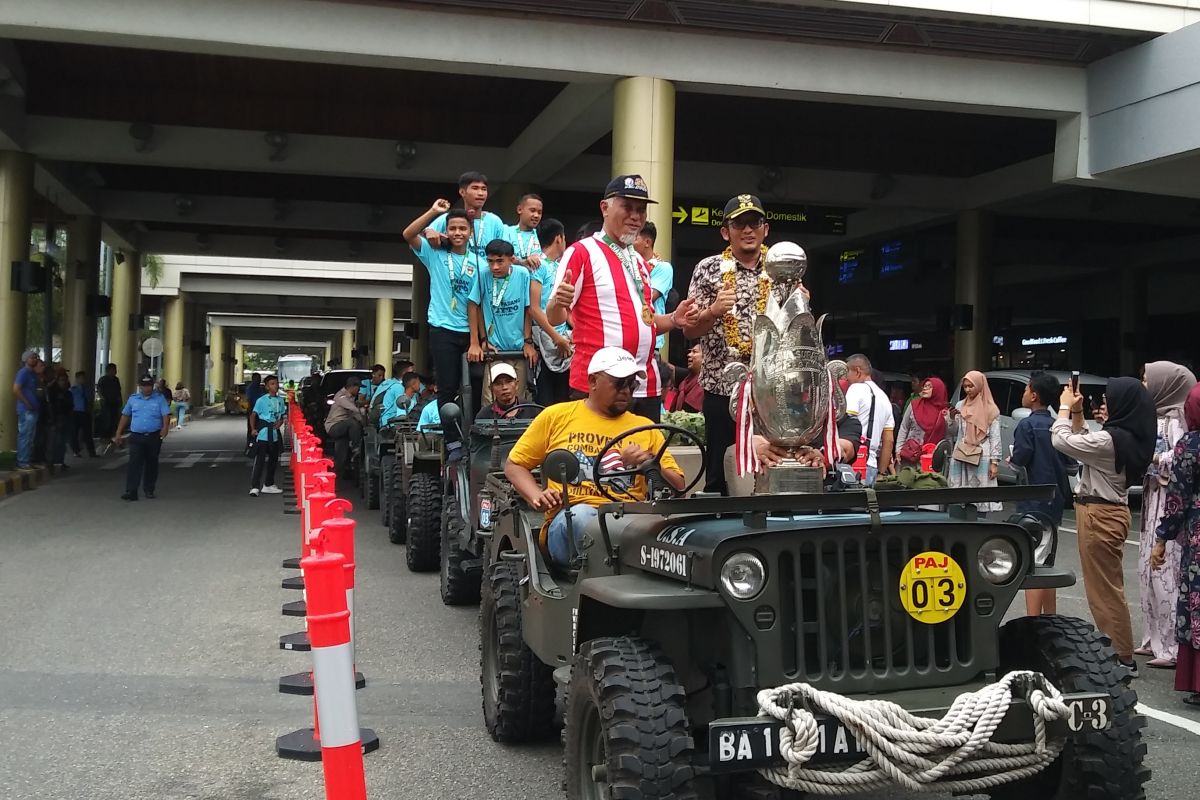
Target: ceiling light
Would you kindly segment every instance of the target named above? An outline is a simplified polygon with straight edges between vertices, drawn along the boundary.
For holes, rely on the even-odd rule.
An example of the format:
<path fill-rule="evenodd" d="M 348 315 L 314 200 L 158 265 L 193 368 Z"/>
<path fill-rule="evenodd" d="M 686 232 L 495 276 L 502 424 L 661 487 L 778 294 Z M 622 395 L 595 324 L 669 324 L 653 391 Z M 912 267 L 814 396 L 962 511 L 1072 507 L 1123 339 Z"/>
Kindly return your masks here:
<path fill-rule="evenodd" d="M 186 196 L 177 196 L 174 202 L 176 210 L 179 216 L 184 217 L 190 216 L 195 206 L 194 200 Z"/>
<path fill-rule="evenodd" d="M 363 250 L 363 246 L 361 242 L 356 240 L 348 242 L 348 253 L 352 258 L 356 258 L 362 255 Z"/>
<path fill-rule="evenodd" d="M 412 167 L 417 155 L 417 147 L 415 143 L 410 141 L 398 141 L 395 146 L 396 164 L 396 169 L 407 169 Z"/>
<path fill-rule="evenodd" d="M 273 240 L 273 248 L 277 254 L 282 254 L 287 251 L 288 245 L 286 238 L 282 237 L 278 237 Z"/>
<path fill-rule="evenodd" d="M 783 177 L 783 170 L 779 167 L 768 166 L 761 169 L 757 186 L 758 191 L 762 193 L 768 193 L 773 192 Z"/>
<path fill-rule="evenodd" d="M 275 198 L 272 203 L 274 221 L 281 221 L 285 219 L 290 215 L 291 209 L 291 205 L 289 200 L 285 198 Z"/>
<path fill-rule="evenodd" d="M 211 237 L 206 233 L 200 233 L 195 236 L 196 245 L 201 252 L 208 252 L 211 248 Z"/>
<path fill-rule="evenodd" d="M 385 214 L 385 210 L 383 206 L 376 204 L 374 204 L 369 207 L 368 216 L 368 224 L 371 226 L 379 226 L 383 221 Z"/>
<path fill-rule="evenodd" d="M 148 152 L 151 148 L 154 131 L 153 126 L 148 123 L 142 122 L 130 124 L 129 130 L 129 134 L 134 140 L 134 148 L 136 152 Z"/>
<path fill-rule="evenodd" d="M 264 134 L 264 139 L 271 151 L 269 155 L 269 160 L 274 161 L 279 161 L 284 160 L 289 142 L 289 138 L 286 132 L 279 131 L 271 131 Z"/>

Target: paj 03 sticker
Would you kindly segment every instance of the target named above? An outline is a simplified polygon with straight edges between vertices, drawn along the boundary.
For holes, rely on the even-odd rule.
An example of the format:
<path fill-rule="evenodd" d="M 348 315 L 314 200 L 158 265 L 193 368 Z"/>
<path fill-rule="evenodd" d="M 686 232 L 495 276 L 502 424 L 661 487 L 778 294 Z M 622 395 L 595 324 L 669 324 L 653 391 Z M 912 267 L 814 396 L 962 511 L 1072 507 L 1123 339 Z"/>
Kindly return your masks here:
<path fill-rule="evenodd" d="M 947 554 L 934 551 L 928 551 L 913 556 L 906 564 L 901 574 L 899 584 L 899 596 L 902 607 L 917 621 L 928 624 L 936 624 L 951 619 L 963 605 L 966 595 L 966 582 L 964 572 L 955 560 Z"/>

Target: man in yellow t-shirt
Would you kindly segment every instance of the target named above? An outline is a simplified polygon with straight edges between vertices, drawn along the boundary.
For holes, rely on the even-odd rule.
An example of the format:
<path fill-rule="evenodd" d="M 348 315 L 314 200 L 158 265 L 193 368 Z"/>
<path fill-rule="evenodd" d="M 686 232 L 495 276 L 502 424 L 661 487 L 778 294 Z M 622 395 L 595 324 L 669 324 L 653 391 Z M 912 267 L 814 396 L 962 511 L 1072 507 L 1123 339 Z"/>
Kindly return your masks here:
<path fill-rule="evenodd" d="M 561 486 L 553 481 L 544 491 L 531 473 L 553 449 L 565 449 L 575 454 L 581 464 L 578 478 L 567 488 L 572 509 L 572 529 L 578 543 L 587 524 L 597 517 L 597 507 L 609 501 L 593 482 L 595 459 L 608 441 L 633 428 L 652 424 L 651 420 L 628 412 L 637 381 L 646 379 L 645 372 L 631 354 L 618 347 L 605 347 L 596 351 L 588 366 L 589 395 L 586 399 L 552 405 L 540 413 L 513 447 L 505 465 L 505 475 L 533 508 L 547 512 L 547 532 L 549 551 L 555 562 L 565 565 L 569 562 L 570 552 L 565 515 L 559 507 L 562 501 Z M 606 471 L 632 469 L 653 458 L 664 443 L 661 431 L 645 431 L 633 435 L 609 451 L 604 460 Z M 622 499 L 646 499 L 645 480 L 639 476 L 629 486 L 627 477 L 614 479 L 608 491 L 615 497 Z M 678 490 L 684 489 L 684 475 L 670 452 L 664 452 L 659 465 L 663 478 Z"/>

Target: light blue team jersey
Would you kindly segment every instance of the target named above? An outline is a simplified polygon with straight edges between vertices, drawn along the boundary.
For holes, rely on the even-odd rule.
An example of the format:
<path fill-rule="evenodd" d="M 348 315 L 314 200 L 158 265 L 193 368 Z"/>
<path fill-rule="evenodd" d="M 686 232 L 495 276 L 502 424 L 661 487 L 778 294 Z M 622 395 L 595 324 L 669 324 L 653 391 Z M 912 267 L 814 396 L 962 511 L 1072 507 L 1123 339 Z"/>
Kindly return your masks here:
<path fill-rule="evenodd" d="M 415 395 L 406 402 L 398 402 L 404 400 L 404 387 L 402 382 L 397 381 L 387 388 L 382 400 L 382 410 L 379 422 L 381 428 L 393 420 L 406 415 L 415 402 L 417 395 Z"/>
<path fill-rule="evenodd" d="M 541 283 L 540 307 L 544 313 L 553 294 L 554 283 L 560 266 L 560 262 L 543 257 L 540 267 L 530 278 Z M 569 334 L 570 326 L 565 322 L 554 327 L 556 331 L 565 336 Z"/>
<path fill-rule="evenodd" d="M 418 420 L 417 429 L 420 433 L 428 430 L 432 427 L 438 427 L 441 425 L 440 410 L 437 399 L 433 399 L 424 407 Z"/>
<path fill-rule="evenodd" d="M 672 290 L 674 281 L 673 267 L 670 262 L 662 260 L 656 260 L 651 270 L 650 277 L 651 289 L 660 293 L 659 297 L 653 301 L 652 305 L 656 313 L 665 314 L 667 294 Z M 656 341 L 656 349 L 660 349 L 664 346 L 666 339 L 666 334 L 660 334 Z"/>
<path fill-rule="evenodd" d="M 476 255 L 481 265 L 486 265 L 485 249 L 490 242 L 497 239 L 506 240 L 506 227 L 500 217 L 488 211 L 483 211 L 481 216 L 473 221 L 474 234 L 468 241 L 468 249 Z M 429 227 L 441 234 L 445 234 L 447 227 L 447 214 L 443 213 L 432 222 Z"/>
<path fill-rule="evenodd" d="M 122 415 L 131 417 L 129 429 L 132 433 L 145 434 L 161 432 L 164 422 L 163 418 L 170 415 L 170 407 L 163 395 L 156 390 L 149 397 L 145 397 L 139 392 L 130 396 L 122 410 Z"/>
<path fill-rule="evenodd" d="M 486 338 L 497 350 L 506 351 L 520 350 L 524 347 L 526 310 L 530 300 L 530 273 L 525 267 L 514 264 L 507 278 L 495 279 L 489 269 L 481 270 L 479 279 L 473 287 L 470 299 L 482 309 Z"/>
<path fill-rule="evenodd" d="M 505 233 L 505 240 L 512 244 L 517 259 L 525 260 L 531 255 L 542 253 L 540 244 L 536 230 L 522 231 L 518 225 L 506 226 Z"/>
<path fill-rule="evenodd" d="M 284 417 L 286 413 L 286 399 L 278 393 L 274 396 L 264 394 L 254 403 L 253 412 L 260 421 L 274 424 Z M 271 434 L 269 428 L 263 428 L 257 431 L 256 441 L 281 441 L 279 432 Z"/>
<path fill-rule="evenodd" d="M 469 332 L 468 305 L 472 288 L 477 285 L 480 262 L 472 252 L 459 256 L 445 249 L 435 248 L 422 236 L 420 249 L 414 249 L 414 253 L 426 267 L 430 277 L 430 301 L 426 319 L 430 325 L 461 333 Z"/>

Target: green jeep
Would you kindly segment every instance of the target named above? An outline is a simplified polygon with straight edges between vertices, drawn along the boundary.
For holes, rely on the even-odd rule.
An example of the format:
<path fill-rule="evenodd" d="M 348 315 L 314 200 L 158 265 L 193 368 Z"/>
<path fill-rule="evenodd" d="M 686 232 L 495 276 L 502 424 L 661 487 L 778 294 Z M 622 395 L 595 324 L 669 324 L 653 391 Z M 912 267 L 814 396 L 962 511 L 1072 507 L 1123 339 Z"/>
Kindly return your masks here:
<path fill-rule="evenodd" d="M 389 540 L 396 544 L 406 544 L 406 565 L 411 572 L 428 572 L 438 567 L 442 505 L 443 438 L 440 432 L 430 431 L 418 432 L 416 414 L 398 419 L 391 427 L 393 441 L 391 463 L 386 468 L 390 475 L 389 505 Z"/>
<path fill-rule="evenodd" d="M 483 710 L 487 730 L 500 743 L 550 738 L 560 726 L 555 691 L 565 691 L 565 791 L 569 798 L 789 797 L 853 793 L 895 786 L 1029 800 L 1081 798 L 1127 800 L 1144 797 L 1146 769 L 1135 695 L 1106 638 L 1085 621 L 1058 616 L 1001 620 L 1021 589 L 1070 587 L 1075 577 L 1064 569 L 1040 566 L 1036 555 L 1055 532 L 1036 518 L 980 519 L 973 504 L 1048 498 L 1051 487 L 875 491 L 855 489 L 814 494 L 668 497 L 655 459 L 632 471 L 647 477 L 653 499 L 635 503 L 612 495 L 601 465 L 619 437 L 594 458 L 591 478 L 612 499 L 588 527 L 569 566 L 551 564 L 539 534 L 543 521 L 500 474 L 488 474 L 492 514 L 480 615 Z M 554 451 L 542 466 L 542 476 L 576 480 L 580 460 L 567 451 Z M 670 440 L 686 432 L 659 425 Z"/>

